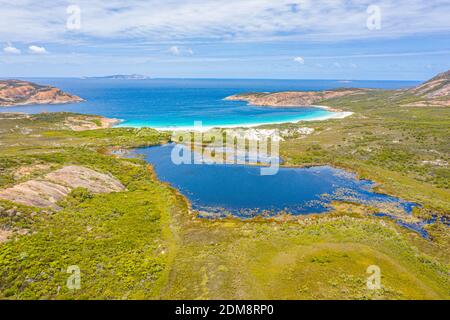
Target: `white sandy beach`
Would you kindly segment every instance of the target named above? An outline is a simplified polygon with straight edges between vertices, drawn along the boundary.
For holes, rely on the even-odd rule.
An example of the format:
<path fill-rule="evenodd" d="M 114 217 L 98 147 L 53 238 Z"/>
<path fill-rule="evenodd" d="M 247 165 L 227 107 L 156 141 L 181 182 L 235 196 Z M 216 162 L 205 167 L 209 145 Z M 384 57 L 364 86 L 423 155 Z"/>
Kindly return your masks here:
<path fill-rule="evenodd" d="M 342 119 L 352 115 L 354 112 L 339 111 L 341 112 L 330 112 L 330 114 L 318 117 L 307 119 L 301 119 L 289 121 L 271 122 L 248 124 L 225 125 L 203 126 L 199 127 L 193 126 L 185 126 L 163 127 L 158 127 L 144 126 L 132 125 L 120 124 L 115 127 L 132 127 L 134 128 L 149 127 L 159 131 L 192 131 L 205 132 L 217 128 L 229 129 L 234 128 L 249 128 L 261 126 L 266 125 L 270 125 L 288 123 L 298 123 L 304 121 L 320 121 L 332 119 Z M 325 106 L 312 106 L 314 107 L 329 110 L 329 107 Z"/>

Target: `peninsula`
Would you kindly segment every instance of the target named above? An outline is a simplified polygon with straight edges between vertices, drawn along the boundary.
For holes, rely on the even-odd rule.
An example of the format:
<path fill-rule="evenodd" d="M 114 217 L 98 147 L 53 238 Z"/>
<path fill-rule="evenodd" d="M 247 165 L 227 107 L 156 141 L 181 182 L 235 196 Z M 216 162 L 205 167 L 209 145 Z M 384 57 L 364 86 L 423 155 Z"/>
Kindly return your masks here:
<path fill-rule="evenodd" d="M 340 89 L 317 91 L 300 91 L 268 92 L 264 93 L 260 92 L 241 93 L 226 97 L 225 100 L 240 101 L 246 101 L 251 105 L 277 107 L 287 107 L 316 106 L 327 100 L 347 97 L 357 101 L 358 97 L 363 98 L 372 92 L 382 92 L 387 90 L 375 89 L 351 88 L 338 88 Z M 450 71 L 446 71 L 436 76 L 420 85 L 410 89 L 396 90 L 388 93 L 395 94 L 397 98 L 405 99 L 405 106 L 450 106 Z M 330 111 L 342 111 L 335 108 L 321 106 Z"/>
<path fill-rule="evenodd" d="M 255 92 L 238 94 L 226 97 L 225 100 L 238 101 L 246 101 L 251 105 L 277 107 L 287 107 L 312 106 L 323 100 L 366 93 L 369 89 L 355 89 L 352 88 L 348 89 L 342 89 L 318 91 L 292 91 L 268 93 L 261 93 Z M 342 111 L 340 110 L 326 107 L 330 111 Z"/>
<path fill-rule="evenodd" d="M 47 85 L 40 85 L 32 82 L 20 80 L 0 80 L 0 107 L 7 107 L 19 105 L 46 104 L 61 104 L 81 102 L 85 100 L 77 96 L 67 93 L 57 88 Z"/>

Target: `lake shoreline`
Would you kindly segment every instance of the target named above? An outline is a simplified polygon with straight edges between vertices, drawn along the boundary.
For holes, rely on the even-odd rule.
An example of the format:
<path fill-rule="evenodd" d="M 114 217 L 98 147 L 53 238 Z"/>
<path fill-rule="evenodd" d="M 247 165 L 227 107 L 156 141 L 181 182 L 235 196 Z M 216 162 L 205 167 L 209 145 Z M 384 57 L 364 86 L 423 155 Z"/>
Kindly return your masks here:
<path fill-rule="evenodd" d="M 390 213 L 383 213 L 380 207 L 377 211 L 370 203 L 359 202 L 355 199 L 334 199 L 327 205 L 325 211 L 318 211 L 299 213 L 292 212 L 288 209 L 284 209 L 269 211 L 263 211 L 257 214 L 246 216 L 245 213 L 241 215 L 233 211 L 235 209 L 217 208 L 214 210 L 209 210 L 205 208 L 196 208 L 197 205 L 178 187 L 160 177 L 154 163 L 142 158 L 151 169 L 156 179 L 161 183 L 173 190 L 177 195 L 181 197 L 186 204 L 189 214 L 198 219 L 215 220 L 241 221 L 246 222 L 269 221 L 295 221 L 299 222 L 314 219 L 339 216 L 341 215 L 340 210 L 341 206 L 351 206 L 357 208 L 362 214 L 375 219 L 385 218 L 394 220 L 397 226 L 416 232 L 424 239 L 429 240 L 429 235 L 424 227 L 429 223 L 423 221 L 413 214 L 413 207 L 420 206 L 417 203 L 409 202 L 378 190 L 379 183 L 368 179 L 361 178 L 358 173 L 347 168 L 334 164 L 320 164 L 320 163 L 304 165 L 280 165 L 280 168 L 289 169 L 293 169 L 328 168 L 340 170 L 353 179 L 362 182 L 371 182 L 370 191 L 377 195 L 396 198 L 401 203 L 408 203 L 413 205 L 410 209 L 397 209 Z M 244 164 L 228 164 L 232 165 L 253 167 L 258 166 L 260 167 L 265 164 L 249 163 Z M 171 143 L 145 147 L 141 147 L 144 149 L 155 147 L 160 147 L 167 146 Z M 144 155 L 141 153 L 133 152 L 134 156 Z M 136 151 L 141 148 L 134 148 L 133 150 Z"/>

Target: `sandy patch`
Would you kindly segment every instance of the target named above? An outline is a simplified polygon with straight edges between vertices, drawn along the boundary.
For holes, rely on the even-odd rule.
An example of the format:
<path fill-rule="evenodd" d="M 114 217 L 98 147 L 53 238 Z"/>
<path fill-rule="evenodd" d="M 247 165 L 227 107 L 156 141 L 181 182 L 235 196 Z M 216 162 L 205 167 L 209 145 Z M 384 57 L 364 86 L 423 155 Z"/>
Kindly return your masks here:
<path fill-rule="evenodd" d="M 0 229 L 0 243 L 6 242 L 8 238 L 12 235 L 12 232 L 8 230 L 6 230 Z"/>
<path fill-rule="evenodd" d="M 110 128 L 117 124 L 121 122 L 120 120 L 111 118 L 100 117 L 78 116 L 68 117 L 64 123 L 64 125 L 68 127 L 74 131 L 83 131 Z"/>

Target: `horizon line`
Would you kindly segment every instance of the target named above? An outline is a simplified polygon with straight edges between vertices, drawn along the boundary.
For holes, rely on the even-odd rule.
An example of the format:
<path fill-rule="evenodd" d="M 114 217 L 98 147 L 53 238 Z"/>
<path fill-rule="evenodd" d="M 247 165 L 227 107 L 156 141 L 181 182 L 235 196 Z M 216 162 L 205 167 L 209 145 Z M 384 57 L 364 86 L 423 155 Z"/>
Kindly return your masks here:
<path fill-rule="evenodd" d="M 7 76 L 0 76 L 0 80 L 28 79 L 69 79 L 92 80 L 100 80 L 123 81 L 140 81 L 163 80 L 266 80 L 289 81 L 319 81 L 323 80 L 330 81 L 380 81 L 403 82 L 421 82 L 429 80 L 429 79 L 383 79 L 368 79 L 326 78 L 238 78 L 226 77 L 222 78 L 216 77 L 154 77 L 143 75 L 149 78 L 145 79 L 101 79 L 104 77 L 115 75 L 114 73 L 110 75 L 100 76 L 17 76 L 13 77 Z M 122 75 L 128 75 L 127 73 Z"/>

